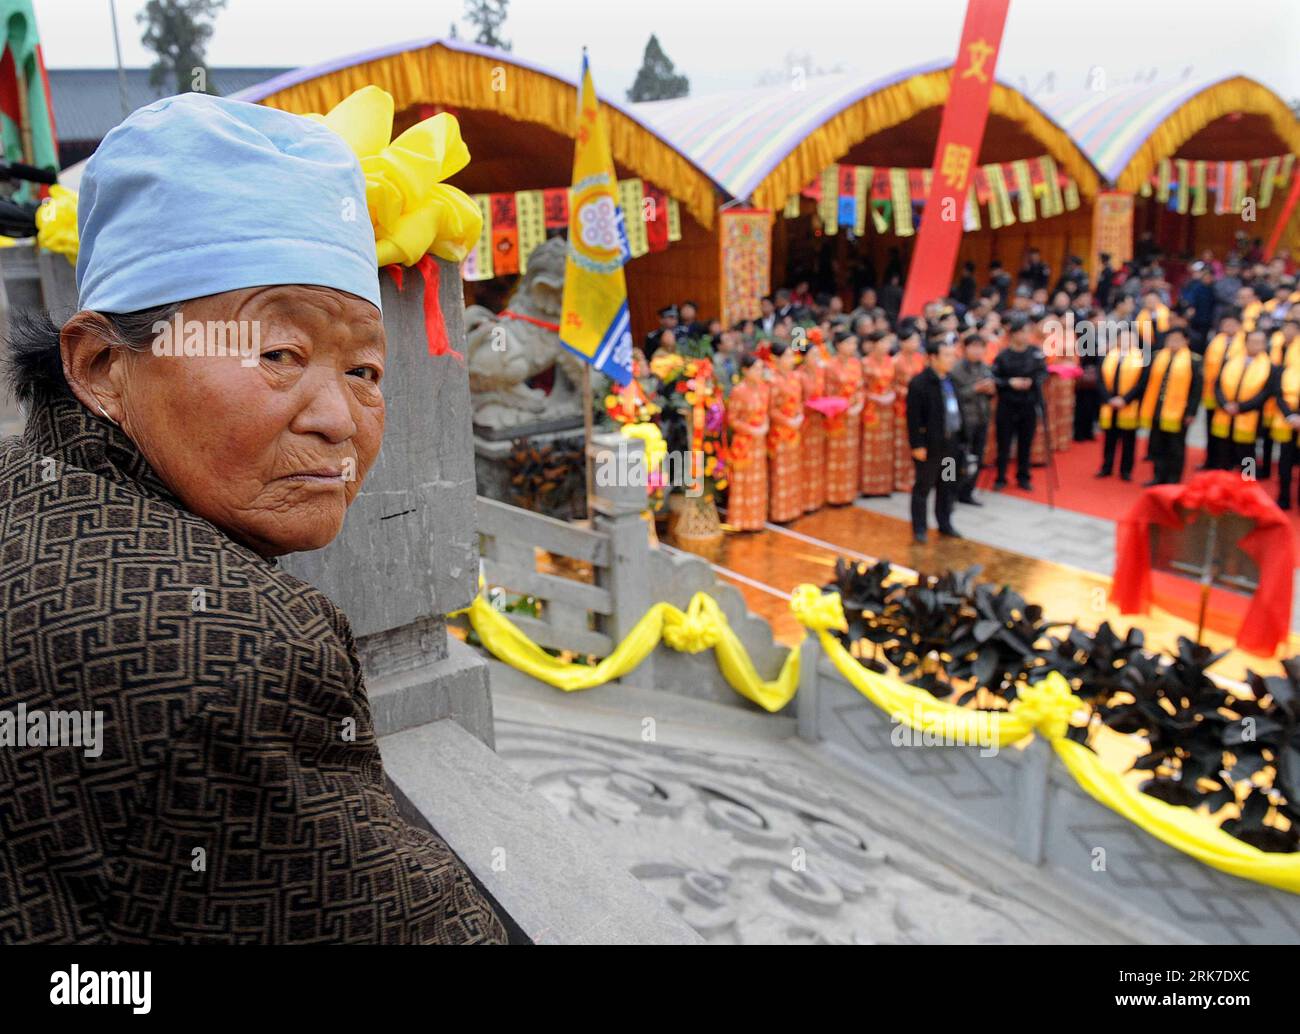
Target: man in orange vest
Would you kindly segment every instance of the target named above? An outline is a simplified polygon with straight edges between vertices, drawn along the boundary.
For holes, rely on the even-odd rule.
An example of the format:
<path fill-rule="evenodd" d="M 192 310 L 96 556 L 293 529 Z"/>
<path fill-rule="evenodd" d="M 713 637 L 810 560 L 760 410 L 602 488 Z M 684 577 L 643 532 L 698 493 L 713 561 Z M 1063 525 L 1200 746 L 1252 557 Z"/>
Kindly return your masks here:
<path fill-rule="evenodd" d="M 1291 494 L 1292 471 L 1300 459 L 1300 445 L 1297 441 L 1297 436 L 1300 432 L 1300 363 L 1289 363 L 1282 367 L 1277 377 L 1276 405 L 1278 411 L 1271 428 L 1272 438 L 1281 443 L 1278 504 L 1282 510 L 1292 509 Z"/>
<path fill-rule="evenodd" d="M 1117 445 L 1121 447 L 1120 478 L 1130 482 L 1134 462 L 1140 403 L 1147 385 L 1150 369 L 1148 361 L 1149 353 L 1139 346 L 1132 329 L 1123 324 L 1101 365 L 1100 375 L 1103 403 L 1099 421 L 1104 433 L 1103 461 L 1095 477 L 1104 478 L 1112 475 Z"/>
<path fill-rule="evenodd" d="M 1246 335 L 1244 352 L 1231 358 L 1225 363 L 1215 386 L 1216 411 L 1211 423 L 1211 436 L 1221 444 L 1216 453 L 1216 469 L 1235 470 L 1253 477 L 1256 443 L 1262 408 L 1276 391 L 1273 367 L 1267 349 L 1268 343 L 1267 334 L 1261 330 L 1253 330 Z"/>
<path fill-rule="evenodd" d="M 1166 332 L 1164 347 L 1154 356 L 1140 411 L 1140 425 L 1150 430 L 1149 453 L 1154 465 L 1154 478 L 1143 487 L 1159 484 L 1176 484 L 1181 480 L 1184 466 L 1186 431 L 1193 421 L 1201 401 L 1201 359 L 1189 349 L 1187 328 L 1175 325 Z"/>
<path fill-rule="evenodd" d="M 1244 350 L 1245 334 L 1241 327 L 1240 316 L 1234 309 L 1220 317 L 1218 334 L 1213 337 L 1207 346 L 1203 358 L 1203 393 L 1202 402 L 1205 408 L 1207 441 L 1205 462 L 1202 469 L 1225 469 L 1227 464 L 1226 458 L 1220 454 L 1225 445 L 1225 441 L 1212 435 L 1212 424 L 1217 404 L 1215 392 L 1221 370 L 1226 362 Z"/>

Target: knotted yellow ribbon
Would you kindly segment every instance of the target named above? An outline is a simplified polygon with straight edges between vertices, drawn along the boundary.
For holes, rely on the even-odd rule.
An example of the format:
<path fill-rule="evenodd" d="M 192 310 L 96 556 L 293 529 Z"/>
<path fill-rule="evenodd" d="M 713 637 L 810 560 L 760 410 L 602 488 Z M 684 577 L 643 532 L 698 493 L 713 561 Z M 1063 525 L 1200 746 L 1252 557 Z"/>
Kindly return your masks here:
<path fill-rule="evenodd" d="M 1068 682 L 1059 672 L 1052 671 L 1040 682 L 1019 687 L 1016 700 L 1011 702 L 1010 712 L 1020 718 L 1050 742 L 1055 742 L 1065 736 L 1072 716 L 1084 706 L 1084 702 L 1072 692 Z"/>
<path fill-rule="evenodd" d="M 708 603 L 714 603 L 710 598 L 701 593 L 693 597 L 685 613 L 674 608 L 664 612 L 662 633 L 664 643 L 675 651 L 692 654 L 716 647 L 720 639 L 718 615 L 716 608 L 706 609 Z"/>
<path fill-rule="evenodd" d="M 843 609 L 840 593 L 823 593 L 817 587 L 810 584 L 800 584 L 793 592 L 790 602 L 791 610 L 799 622 L 810 630 L 819 633 L 831 630 L 847 631 L 847 624 Z"/>
<path fill-rule="evenodd" d="M 394 111 L 392 95 L 373 85 L 357 90 L 325 115 L 312 113 L 306 116 L 327 126 L 346 141 L 360 161 L 365 178 L 367 207 L 375 234 L 378 266 L 400 263 L 411 267 L 428 253 L 452 262 L 461 262 L 479 239 L 483 218 L 478 206 L 462 190 L 441 182 L 467 166 L 470 157 L 455 116 L 444 112 L 415 124 L 390 143 Z"/>
<path fill-rule="evenodd" d="M 77 224 L 77 194 L 57 184 L 50 187 L 49 195 L 42 201 L 36 212 L 37 236 L 38 245 L 48 251 L 64 255 L 75 266 L 79 249 L 79 238 Z"/>

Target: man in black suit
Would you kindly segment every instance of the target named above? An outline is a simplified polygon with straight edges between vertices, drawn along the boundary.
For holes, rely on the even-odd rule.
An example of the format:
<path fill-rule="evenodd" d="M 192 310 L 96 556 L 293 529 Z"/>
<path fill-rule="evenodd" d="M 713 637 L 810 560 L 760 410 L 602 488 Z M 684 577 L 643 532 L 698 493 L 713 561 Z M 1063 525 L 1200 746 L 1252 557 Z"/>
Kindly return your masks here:
<path fill-rule="evenodd" d="M 940 535 L 962 538 L 951 525 L 951 515 L 961 474 L 963 422 L 957 390 L 948 376 L 956 361 L 955 347 L 941 339 L 934 339 L 927 346 L 928 366 L 910 382 L 906 405 L 908 436 L 917 472 L 910 502 L 914 538 L 919 544 L 927 541 L 926 511 L 930 493 L 936 493 L 935 514 Z"/>

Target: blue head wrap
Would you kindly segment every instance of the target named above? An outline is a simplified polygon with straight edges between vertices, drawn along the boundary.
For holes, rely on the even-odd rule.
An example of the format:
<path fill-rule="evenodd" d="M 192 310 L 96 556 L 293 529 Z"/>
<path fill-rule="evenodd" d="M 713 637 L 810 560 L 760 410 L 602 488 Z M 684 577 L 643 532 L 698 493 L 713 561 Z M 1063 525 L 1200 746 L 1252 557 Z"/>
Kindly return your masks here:
<path fill-rule="evenodd" d="M 76 269 L 80 308 L 106 312 L 128 312 L 242 288 L 287 284 L 317 285 L 343 290 L 380 306 L 375 240 L 366 206 L 365 182 L 358 160 L 343 139 L 320 123 L 263 106 L 193 93 L 163 99 L 138 110 L 107 135 L 85 167 L 78 203 L 79 256 Z"/>

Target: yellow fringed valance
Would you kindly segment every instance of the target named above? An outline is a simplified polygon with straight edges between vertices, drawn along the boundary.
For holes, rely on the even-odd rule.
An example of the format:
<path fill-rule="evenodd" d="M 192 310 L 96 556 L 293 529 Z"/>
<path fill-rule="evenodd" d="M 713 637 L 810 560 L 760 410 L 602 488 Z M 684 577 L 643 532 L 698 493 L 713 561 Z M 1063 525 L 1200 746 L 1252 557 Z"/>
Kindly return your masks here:
<path fill-rule="evenodd" d="M 575 86 L 545 73 L 504 63 L 508 55 L 486 56 L 454 50 L 436 43 L 353 65 L 286 88 L 260 100 L 263 104 L 300 114 L 328 111 L 356 91 L 373 84 L 393 95 L 399 110 L 421 103 L 488 111 L 521 121 L 541 124 L 573 138 L 577 127 L 577 96 Z M 602 106 L 614 160 L 682 202 L 702 227 L 711 228 L 717 203 L 713 182 L 665 142 L 631 118 L 607 104 Z"/>
<path fill-rule="evenodd" d="M 1205 815 L 1186 807 L 1169 805 L 1130 786 L 1085 746 L 1067 737 L 1072 718 L 1086 707 L 1056 671 L 1035 684 L 1022 686 L 1007 711 L 974 711 L 936 698 L 926 691 L 865 668 L 831 632 L 847 627 L 839 595 L 801 584 L 792 595 L 790 607 L 801 624 L 815 634 L 832 665 L 847 682 L 896 721 L 951 746 L 1005 747 L 1037 734 L 1048 741 L 1065 768 L 1087 794 L 1169 846 L 1220 871 L 1292 893 L 1300 893 L 1300 854 L 1266 853 L 1226 833 Z M 480 595 L 464 612 L 484 645 L 498 659 L 554 687 L 570 692 L 599 686 L 636 668 L 660 642 L 675 650 L 692 654 L 713 648 L 722 674 L 737 692 L 772 713 L 793 700 L 798 685 L 800 648 L 791 649 L 776 680 L 763 681 L 715 600 L 701 592 L 695 594 L 685 612 L 667 603 L 654 604 L 608 657 L 593 665 L 572 664 L 546 653 Z"/>
<path fill-rule="evenodd" d="M 1160 123 L 1133 155 L 1119 176 L 1116 185 L 1119 190 L 1136 193 L 1143 182 L 1153 173 L 1161 159 L 1171 157 L 1193 135 L 1217 119 L 1236 113 L 1266 116 L 1288 152 L 1300 154 L 1300 121 L 1277 95 L 1262 85 L 1243 77 L 1236 77 L 1210 86 L 1186 101 Z"/>
<path fill-rule="evenodd" d="M 756 187 L 751 197 L 756 206 L 773 211 L 781 209 L 790 195 L 795 194 L 863 139 L 897 125 L 927 109 L 939 107 L 948 101 L 950 69 L 944 69 L 917 75 L 877 91 L 855 103 L 814 130 Z M 1041 143 L 1060 168 L 1077 181 L 1081 194 L 1090 199 L 1100 189 L 1097 171 L 1069 136 L 1018 91 L 995 82 L 990 101 L 990 114 L 1010 119 Z"/>

